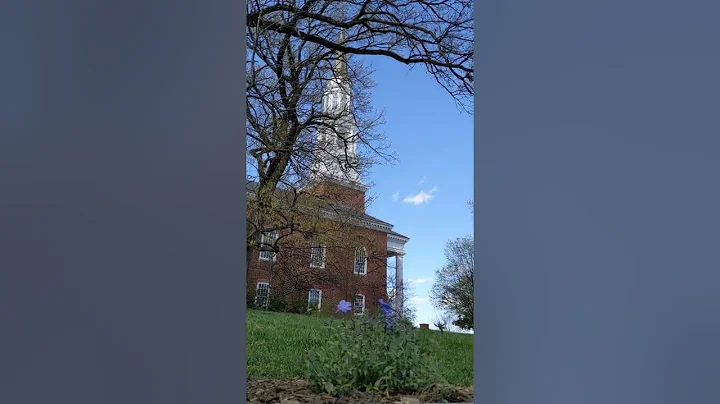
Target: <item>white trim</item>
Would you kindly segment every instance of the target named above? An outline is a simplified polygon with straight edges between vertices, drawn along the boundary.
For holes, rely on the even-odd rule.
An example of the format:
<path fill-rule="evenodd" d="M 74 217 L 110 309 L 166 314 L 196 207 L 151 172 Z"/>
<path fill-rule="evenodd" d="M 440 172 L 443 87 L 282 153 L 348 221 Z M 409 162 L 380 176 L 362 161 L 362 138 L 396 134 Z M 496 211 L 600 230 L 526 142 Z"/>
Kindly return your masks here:
<path fill-rule="evenodd" d="M 409 241 L 409 238 L 400 236 L 393 234 L 388 234 L 388 239 L 402 244 L 408 243 L 406 242 Z"/>
<path fill-rule="evenodd" d="M 388 235 L 387 244 L 387 251 L 390 252 L 397 254 L 404 254 L 405 252 L 404 248 L 405 246 L 405 242 L 400 242 L 396 239 L 390 238 Z"/>
<path fill-rule="evenodd" d="M 255 299 L 255 306 L 258 306 L 258 299 L 260 287 L 262 285 L 266 285 L 267 287 L 267 294 L 265 297 L 266 301 L 263 307 L 265 307 L 269 304 L 270 298 L 270 284 L 267 282 L 259 282 L 256 284 Z"/>
<path fill-rule="evenodd" d="M 404 254 L 396 254 L 395 257 L 395 288 L 397 299 L 394 300 L 395 304 L 395 310 L 398 312 L 402 312 L 403 308 L 404 294 L 403 287 L 403 258 Z"/>
<path fill-rule="evenodd" d="M 355 275 L 367 275 L 368 257 L 367 250 L 364 246 L 356 249 L 356 252 L 353 267 L 353 271 Z M 358 264 L 360 257 L 359 253 L 362 252 L 363 263 L 363 267 L 361 271 L 358 271 Z"/>
<path fill-rule="evenodd" d="M 366 309 L 365 305 L 366 303 L 366 299 L 365 295 L 361 294 L 356 294 L 353 303 L 353 311 L 355 315 L 361 315 L 365 313 Z M 362 311 L 358 312 L 357 311 L 357 299 L 358 297 L 362 297 Z"/>
<path fill-rule="evenodd" d="M 323 269 L 325 268 L 326 258 L 326 254 L 327 250 L 325 244 L 320 244 L 318 245 L 312 246 L 310 250 L 310 265 L 309 263 L 310 268 L 315 269 Z M 318 249 L 321 251 L 321 257 L 322 259 L 320 265 L 314 265 L 313 252 Z"/>
<path fill-rule="evenodd" d="M 388 245 L 387 249 L 388 257 L 392 257 L 396 255 L 405 255 L 406 253 L 403 248 L 396 248 L 392 246 Z"/>
<path fill-rule="evenodd" d="M 311 295 L 313 291 L 317 291 L 318 293 L 318 301 L 317 308 L 318 312 L 321 308 L 322 296 L 322 290 L 318 289 L 310 289 L 308 293 L 308 310 L 310 310 L 311 299 Z"/>
<path fill-rule="evenodd" d="M 349 220 L 350 223 L 357 226 L 380 231 L 386 233 L 388 238 L 403 244 L 407 243 L 410 238 L 393 234 L 389 233 L 393 230 L 394 226 L 392 225 L 379 223 L 369 220 L 350 217 Z M 338 220 L 338 214 L 332 210 L 326 209 L 322 209 L 321 216 L 325 219 L 336 221 Z M 347 220 L 346 216 L 341 218 Z"/>

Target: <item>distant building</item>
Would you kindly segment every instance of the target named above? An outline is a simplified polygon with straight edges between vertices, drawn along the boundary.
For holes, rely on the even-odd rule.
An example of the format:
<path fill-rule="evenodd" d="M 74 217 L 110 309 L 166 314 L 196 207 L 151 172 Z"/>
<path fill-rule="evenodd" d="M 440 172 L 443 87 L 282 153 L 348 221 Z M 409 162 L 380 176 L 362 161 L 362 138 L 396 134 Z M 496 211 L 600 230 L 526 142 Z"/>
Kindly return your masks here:
<path fill-rule="evenodd" d="M 366 214 L 366 192 L 369 188 L 364 185 L 356 168 L 340 162 L 355 161 L 356 151 L 355 137 L 357 128 L 350 112 L 351 94 L 345 57 L 340 55 L 334 65 L 334 78 L 328 82 L 323 100 L 323 113 L 334 117 L 334 130 L 319 131 L 316 142 L 326 145 L 314 157 L 309 183 L 304 189 L 308 194 L 322 195 L 324 201 L 317 206 L 317 221 L 323 223 L 327 232 L 318 232 L 317 237 L 288 237 L 277 241 L 281 251 L 276 255 L 268 251 L 254 251 L 249 261 L 247 292 L 257 306 L 265 306 L 278 299 L 300 311 L 313 307 L 323 312 L 335 312 L 338 301 L 343 300 L 351 302 L 356 313 L 377 311 L 379 297 L 387 299 L 388 258 L 395 257 L 395 284 L 402 284 L 404 247 L 409 238 L 393 231 L 393 225 Z M 272 232 L 261 236 L 267 241 L 283 237 L 282 233 Z M 247 197 L 252 198 L 254 190 L 251 184 Z M 399 294 L 394 301 L 402 302 L 401 288 Z M 281 194 L 289 191 L 277 191 Z"/>

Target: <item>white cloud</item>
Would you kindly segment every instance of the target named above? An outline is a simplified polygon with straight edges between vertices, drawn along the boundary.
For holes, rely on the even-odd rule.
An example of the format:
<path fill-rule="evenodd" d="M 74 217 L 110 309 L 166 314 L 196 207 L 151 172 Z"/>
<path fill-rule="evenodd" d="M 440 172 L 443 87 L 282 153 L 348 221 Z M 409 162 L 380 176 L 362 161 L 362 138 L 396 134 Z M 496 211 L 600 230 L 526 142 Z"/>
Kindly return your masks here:
<path fill-rule="evenodd" d="M 430 191 L 426 192 L 427 191 L 420 191 L 418 194 L 405 197 L 402 202 L 415 205 L 419 205 L 427 202 L 433 198 L 434 194 L 437 190 L 437 187 L 433 187 Z"/>
<path fill-rule="evenodd" d="M 413 297 L 409 300 L 413 303 L 417 304 L 426 303 L 430 301 L 430 297 Z"/>
<path fill-rule="evenodd" d="M 424 309 L 421 307 L 416 307 L 415 310 L 417 312 L 421 311 Z"/>
<path fill-rule="evenodd" d="M 425 283 L 431 281 L 432 281 L 433 278 L 431 278 L 427 277 L 429 278 L 425 278 L 409 279 L 410 283 Z"/>
<path fill-rule="evenodd" d="M 418 186 L 423 184 L 425 181 L 427 177 L 425 175 L 417 184 Z"/>
<path fill-rule="evenodd" d="M 394 202 L 398 201 L 399 197 L 399 192 L 395 192 L 392 196 L 392 201 Z"/>

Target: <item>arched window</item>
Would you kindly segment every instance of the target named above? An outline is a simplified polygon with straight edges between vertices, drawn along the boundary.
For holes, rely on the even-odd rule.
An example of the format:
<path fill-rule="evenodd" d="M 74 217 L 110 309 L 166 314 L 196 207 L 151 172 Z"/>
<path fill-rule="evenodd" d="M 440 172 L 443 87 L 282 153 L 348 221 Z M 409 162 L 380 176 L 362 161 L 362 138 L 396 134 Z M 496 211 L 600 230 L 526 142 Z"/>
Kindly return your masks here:
<path fill-rule="evenodd" d="M 357 275 L 365 275 L 367 272 L 367 252 L 365 248 L 361 247 L 356 250 L 354 265 L 354 273 Z"/>

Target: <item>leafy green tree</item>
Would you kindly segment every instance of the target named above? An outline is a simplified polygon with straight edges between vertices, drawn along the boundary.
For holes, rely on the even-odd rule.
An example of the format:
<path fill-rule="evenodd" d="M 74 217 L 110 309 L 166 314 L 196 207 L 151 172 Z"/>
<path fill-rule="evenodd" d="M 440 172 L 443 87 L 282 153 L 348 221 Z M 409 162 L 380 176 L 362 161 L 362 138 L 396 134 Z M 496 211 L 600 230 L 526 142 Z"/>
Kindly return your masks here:
<path fill-rule="evenodd" d="M 446 264 L 436 271 L 435 280 L 431 292 L 431 298 L 437 308 L 452 315 L 454 325 L 462 329 L 473 330 L 474 312 L 474 241 L 472 237 L 463 237 L 452 241 L 448 242 L 445 250 Z"/>

